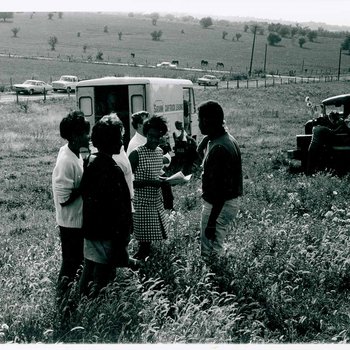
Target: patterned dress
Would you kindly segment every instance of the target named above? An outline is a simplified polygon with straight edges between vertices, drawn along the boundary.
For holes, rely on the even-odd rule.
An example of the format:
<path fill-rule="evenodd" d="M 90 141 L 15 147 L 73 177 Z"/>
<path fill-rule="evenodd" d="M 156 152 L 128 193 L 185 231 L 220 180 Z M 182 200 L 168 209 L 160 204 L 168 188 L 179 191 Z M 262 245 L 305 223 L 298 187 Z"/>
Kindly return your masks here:
<path fill-rule="evenodd" d="M 167 223 L 165 210 L 163 204 L 161 188 L 146 186 L 142 188 L 134 188 L 134 204 L 135 212 L 133 217 L 134 227 L 134 232 L 136 239 L 142 242 L 148 242 L 167 238 L 168 223 Z M 138 147 L 137 149 L 139 161 L 134 176 L 134 181 L 151 180 L 158 180 L 163 166 L 163 152 L 158 146 L 156 150 L 152 150 L 143 145 Z"/>

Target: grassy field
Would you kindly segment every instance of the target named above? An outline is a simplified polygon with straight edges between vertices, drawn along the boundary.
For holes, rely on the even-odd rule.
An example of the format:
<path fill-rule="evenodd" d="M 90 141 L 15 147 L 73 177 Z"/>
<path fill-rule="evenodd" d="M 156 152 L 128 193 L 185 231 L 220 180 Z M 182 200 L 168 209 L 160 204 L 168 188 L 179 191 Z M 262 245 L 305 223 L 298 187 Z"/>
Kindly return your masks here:
<path fill-rule="evenodd" d="M 252 33 L 243 31 L 244 23 L 233 23 L 229 26 L 215 25 L 208 29 L 202 29 L 199 24 L 171 21 L 160 18 L 154 27 L 150 20 L 143 17 L 131 17 L 101 13 L 64 13 L 63 18 L 59 20 L 56 13 L 53 20 L 48 20 L 47 13 L 38 12 L 30 19 L 30 13 L 16 13 L 12 22 L 0 22 L 0 39 L 2 43 L 1 53 L 8 55 L 40 56 L 57 60 L 67 60 L 69 56 L 74 62 L 20 60 L 16 58 L 0 57 L 1 72 L 0 84 L 9 85 L 10 78 L 15 84 L 33 76 L 44 81 L 56 80 L 61 74 L 76 74 L 83 78 L 114 74 L 127 75 L 175 74 L 173 72 L 142 68 L 107 66 L 77 63 L 91 56 L 94 60 L 98 51 L 102 51 L 104 61 L 153 65 L 162 61 L 179 60 L 179 68 L 188 67 L 200 68 L 200 60 L 208 60 L 208 69 L 215 69 L 217 61 L 224 63 L 225 70 L 237 73 L 246 73 L 249 69 L 253 37 Z M 334 39 L 319 37 L 314 43 L 307 42 L 303 48 L 299 47 L 297 39 L 284 38 L 278 46 L 268 46 L 266 71 L 285 74 L 292 70 L 300 74 L 314 75 L 329 73 L 336 74 L 338 69 L 339 49 L 343 39 Z M 252 70 L 263 68 L 268 31 L 266 29 L 264 35 L 257 35 Z M 350 72 L 350 55 L 342 54 L 342 72 Z M 163 31 L 161 41 L 152 41 L 150 33 L 155 30 Z M 48 41 L 50 36 L 57 36 L 58 42 L 55 51 L 51 51 Z M 15 26 L 20 28 L 17 39 L 13 37 L 12 30 Z M 242 35 L 239 41 L 231 41 L 237 32 Z M 223 30 L 228 33 L 226 41 L 221 38 Z M 122 40 L 118 40 L 118 32 L 123 32 Z M 108 25 L 108 33 L 104 33 L 103 27 Z M 86 52 L 82 51 L 85 44 L 87 47 Z M 135 59 L 131 58 L 131 53 L 135 53 Z M 183 70 L 179 74 L 187 74 Z"/>
<path fill-rule="evenodd" d="M 327 96 L 348 92 L 348 83 L 333 82 L 326 84 L 283 85 L 277 88 L 228 90 L 205 89 L 197 91 L 197 103 L 209 99 L 217 99 L 224 107 L 227 125 L 241 146 L 244 177 L 244 191 L 236 226 L 227 239 L 227 253 L 211 271 L 201 262 L 199 250 L 200 182 L 198 173 L 186 186 L 174 187 L 176 213 L 170 214 L 171 230 L 168 240 L 154 247 L 154 255 L 138 273 L 119 269 L 115 283 L 108 288 L 105 295 L 93 303 L 77 300 L 74 287 L 70 296 L 76 307 L 70 319 L 64 323 L 55 306 L 55 287 L 60 261 L 60 247 L 51 191 L 51 175 L 58 149 L 63 143 L 58 134 L 58 123 L 70 109 L 75 108 L 73 99 L 32 102 L 26 112 L 17 104 L 0 104 L 0 156 L 2 171 L 0 175 L 0 280 L 0 342 L 28 343 L 32 342 L 55 343 L 60 342 L 97 343 L 154 343 L 167 342 L 190 343 L 349 343 L 350 236 L 349 177 L 340 178 L 324 174 L 311 177 L 291 173 L 285 150 L 295 146 L 295 134 L 302 132 L 304 123 L 309 117 L 305 107 L 305 95 L 316 103 Z M 136 248 L 133 240 L 130 246 L 131 253 Z"/>

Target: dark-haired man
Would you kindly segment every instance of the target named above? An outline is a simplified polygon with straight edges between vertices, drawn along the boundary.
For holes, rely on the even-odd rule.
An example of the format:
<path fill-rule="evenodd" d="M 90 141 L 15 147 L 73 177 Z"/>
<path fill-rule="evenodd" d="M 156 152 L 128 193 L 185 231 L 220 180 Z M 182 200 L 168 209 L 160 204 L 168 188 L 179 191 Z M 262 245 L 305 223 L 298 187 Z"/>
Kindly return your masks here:
<path fill-rule="evenodd" d="M 233 222 L 238 210 L 237 198 L 243 194 L 242 171 L 241 156 L 240 149 L 234 137 L 227 132 L 224 126 L 224 115 L 222 107 L 215 101 L 206 101 L 198 107 L 199 128 L 202 134 L 206 136 L 199 146 L 199 150 L 205 150 L 202 154 L 203 159 L 202 188 L 203 207 L 201 217 L 201 254 L 204 260 L 207 261 L 216 256 L 224 254 L 223 243 L 228 230 Z"/>

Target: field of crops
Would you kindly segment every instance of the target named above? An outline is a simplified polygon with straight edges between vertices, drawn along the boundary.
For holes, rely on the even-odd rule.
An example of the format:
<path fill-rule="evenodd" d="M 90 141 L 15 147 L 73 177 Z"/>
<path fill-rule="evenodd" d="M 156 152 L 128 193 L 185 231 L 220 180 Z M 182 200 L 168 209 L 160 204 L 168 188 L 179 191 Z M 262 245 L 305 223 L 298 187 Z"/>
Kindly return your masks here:
<path fill-rule="evenodd" d="M 304 101 L 306 96 L 316 103 L 327 96 L 348 92 L 348 83 L 334 82 L 325 84 L 284 85 L 277 88 L 226 90 L 207 89 L 197 91 L 197 103 L 209 99 L 217 99 L 224 107 L 227 126 L 241 145 L 244 177 L 244 192 L 236 225 L 227 238 L 227 253 L 211 271 L 201 262 L 199 251 L 199 220 L 201 207 L 197 189 L 201 186 L 198 172 L 187 185 L 174 187 L 176 212 L 169 215 L 171 230 L 168 240 L 153 247 L 153 256 L 138 273 L 120 268 L 115 282 L 99 300 L 92 302 L 78 300 L 74 286 L 70 298 L 75 306 L 70 318 L 64 321 L 55 306 L 55 287 L 60 261 L 60 247 L 51 191 L 51 175 L 58 149 L 63 143 L 58 134 L 58 122 L 74 105 L 74 99 L 65 99 L 30 102 L 27 110 L 14 103 L 0 105 L 0 158 L 2 170 L 0 176 L 0 343 L 38 343 L 76 342 L 81 343 L 162 343 L 167 342 L 190 343 L 341 343 L 349 342 L 350 235 L 349 177 L 340 178 L 326 174 L 309 177 L 291 172 L 285 151 L 295 145 L 295 134 L 302 132 L 304 122 L 309 118 Z M 130 245 L 131 254 L 136 246 L 133 240 Z"/>
<path fill-rule="evenodd" d="M 103 52 L 103 62 L 116 62 L 143 65 L 153 65 L 162 61 L 179 60 L 179 68 L 193 67 L 199 69 L 201 60 L 208 61 L 208 69 L 215 69 L 217 61 L 224 63 L 224 70 L 236 73 L 246 73 L 249 69 L 252 47 L 253 33 L 243 31 L 244 23 L 233 23 L 229 26 L 215 25 L 205 30 L 197 23 L 169 21 L 161 17 L 154 27 L 148 17 L 131 17 L 101 13 L 64 13 L 61 20 L 56 15 L 50 21 L 46 13 L 37 12 L 30 20 L 30 13 L 15 13 L 12 22 L 0 22 L 0 38 L 2 45 L 0 52 L 8 57 L 0 57 L 1 72 L 0 83 L 8 86 L 9 81 L 19 82 L 32 77 L 47 81 L 56 80 L 61 74 L 76 74 L 83 78 L 105 75 L 173 75 L 175 72 L 154 69 L 110 66 L 77 63 L 77 61 L 86 61 L 89 56 L 94 60 L 98 51 Z M 294 71 L 298 74 L 316 75 L 329 73 L 336 74 L 338 68 L 340 44 L 344 40 L 320 37 L 314 42 L 307 42 L 303 48 L 299 47 L 297 38 L 285 38 L 276 46 L 267 46 L 266 71 L 283 74 Z M 255 46 L 252 70 L 263 69 L 268 30 L 265 30 L 264 35 L 257 35 Z M 39 56 L 63 61 L 35 61 L 27 59 L 9 58 L 8 55 Z M 350 56 L 343 53 L 342 58 L 342 72 L 349 72 L 350 64 Z M 150 32 L 161 30 L 163 34 L 160 41 L 152 41 Z M 53 52 L 48 43 L 50 35 L 58 38 L 56 48 Z M 15 26 L 20 29 L 16 39 L 11 31 Z M 239 41 L 231 41 L 237 32 L 242 35 Z M 226 39 L 221 39 L 224 31 L 228 33 Z M 188 75 L 183 70 L 176 75 Z M 104 32 L 104 26 L 108 26 L 108 33 Z M 120 41 L 118 35 L 119 31 L 123 33 Z M 136 54 L 134 58 L 130 57 L 132 53 Z M 66 62 L 69 58 L 73 62 Z"/>

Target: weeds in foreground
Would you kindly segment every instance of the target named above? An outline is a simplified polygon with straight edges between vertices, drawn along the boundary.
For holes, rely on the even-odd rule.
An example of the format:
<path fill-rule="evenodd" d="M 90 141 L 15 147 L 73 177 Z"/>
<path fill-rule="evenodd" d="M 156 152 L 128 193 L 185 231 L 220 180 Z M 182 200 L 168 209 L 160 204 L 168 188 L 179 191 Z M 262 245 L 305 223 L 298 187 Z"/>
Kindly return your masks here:
<path fill-rule="evenodd" d="M 237 113 L 235 121 L 228 119 L 227 124 L 236 126 L 234 134 L 239 138 L 240 130 L 245 133 L 242 150 L 245 195 L 241 199 L 237 223 L 229 234 L 226 245 L 226 255 L 207 266 L 200 260 L 199 241 L 199 224 L 201 205 L 198 189 L 200 185 L 199 176 L 194 176 L 188 185 L 174 188 L 176 211 L 168 214 L 171 227 L 168 240 L 152 246 L 153 255 L 138 273 L 118 268 L 116 280 L 94 301 L 78 298 L 75 283 L 64 304 L 58 307 L 55 298 L 55 287 L 60 261 L 60 247 L 50 191 L 50 177 L 60 140 L 54 127 L 68 106 L 61 109 L 54 103 L 51 110 L 57 110 L 57 116 L 48 113 L 44 106 L 32 106 L 36 111 L 18 117 L 37 121 L 46 116 L 47 146 L 37 144 L 32 153 L 19 149 L 9 156 L 6 149 L 1 149 L 2 172 L 0 176 L 0 275 L 2 282 L 0 293 L 0 343 L 172 343 L 304 343 L 349 343 L 350 236 L 349 176 L 339 177 L 324 173 L 309 177 L 299 174 L 291 174 L 282 148 L 276 148 L 276 134 L 266 134 L 263 148 L 255 148 L 254 123 L 264 126 L 263 120 L 251 121 L 251 125 Z M 1 123 L 21 136 L 21 128 L 17 123 L 11 124 L 5 115 Z M 296 126 L 286 121 L 283 135 L 294 132 Z M 32 144 L 22 127 L 22 142 Z M 288 119 L 280 111 L 278 121 Z M 290 142 L 281 136 L 280 145 Z M 39 115 L 40 108 L 44 108 L 43 115 Z M 228 111 L 232 105 L 227 101 Z M 131 242 L 131 253 L 135 244 Z"/>

